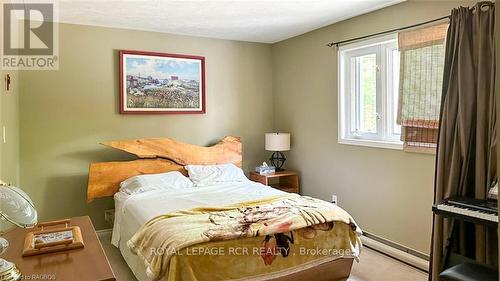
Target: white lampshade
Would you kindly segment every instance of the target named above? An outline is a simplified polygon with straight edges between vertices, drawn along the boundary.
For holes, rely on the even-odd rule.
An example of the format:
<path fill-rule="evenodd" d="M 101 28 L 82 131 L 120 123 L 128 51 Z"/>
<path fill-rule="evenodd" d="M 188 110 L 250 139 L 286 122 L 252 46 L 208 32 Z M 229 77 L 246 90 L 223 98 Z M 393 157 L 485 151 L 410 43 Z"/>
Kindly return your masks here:
<path fill-rule="evenodd" d="M 37 213 L 32 201 L 26 193 L 19 188 L 6 184 L 0 180 L 0 218 L 14 224 L 14 225 L 25 228 L 30 228 L 36 226 L 37 222 Z M 0 257 L 0 280 L 21 280 L 21 273 L 15 264 Z M 0 255 L 6 251 L 9 245 L 8 241 L 4 238 L 0 236 Z"/>
<path fill-rule="evenodd" d="M 289 151 L 290 149 L 290 133 L 266 133 L 265 136 L 265 150 L 270 151 Z"/>
<path fill-rule="evenodd" d="M 32 201 L 26 193 L 20 189 L 14 186 L 2 184 L 0 184 L 0 216 L 10 222 L 20 227 L 25 228 L 29 228 L 34 227 L 37 223 L 37 212 Z"/>

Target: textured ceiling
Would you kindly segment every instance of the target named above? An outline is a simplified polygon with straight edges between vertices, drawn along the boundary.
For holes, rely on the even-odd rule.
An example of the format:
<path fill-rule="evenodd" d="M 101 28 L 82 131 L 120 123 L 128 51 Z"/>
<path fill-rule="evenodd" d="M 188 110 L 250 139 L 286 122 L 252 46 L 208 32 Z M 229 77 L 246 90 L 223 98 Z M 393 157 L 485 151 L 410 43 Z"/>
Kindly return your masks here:
<path fill-rule="evenodd" d="M 146 1 L 142 0 L 130 1 L 100 1 L 60 0 L 59 5 L 59 22 L 132 29 L 217 38 L 257 42 L 273 43 L 355 16 L 398 3 L 404 0 L 256 0 L 217 0 L 178 1 L 160 0 Z"/>

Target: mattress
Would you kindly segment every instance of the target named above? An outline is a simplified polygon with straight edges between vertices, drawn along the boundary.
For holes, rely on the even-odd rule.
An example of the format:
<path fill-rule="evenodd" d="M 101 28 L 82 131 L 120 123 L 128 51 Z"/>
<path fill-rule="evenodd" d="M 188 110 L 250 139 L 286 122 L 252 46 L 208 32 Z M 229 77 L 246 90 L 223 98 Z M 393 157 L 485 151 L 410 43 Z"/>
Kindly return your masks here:
<path fill-rule="evenodd" d="M 285 195 L 288 193 L 261 184 L 250 181 L 241 182 L 227 183 L 210 186 L 188 189 L 171 191 L 159 190 L 151 191 L 140 194 L 131 195 L 121 192 L 115 193 L 115 219 L 112 238 L 112 244 L 119 248 L 125 260 L 132 271 L 139 281 L 144 281 L 148 280 L 145 273 L 145 267 L 142 261 L 135 255 L 131 252 L 127 246 L 127 242 L 137 231 L 143 224 L 156 216 L 181 210 L 191 209 L 197 207 L 220 207 L 237 203 L 266 198 L 281 195 Z M 338 258 L 336 257 L 325 257 L 303 265 L 305 267 L 310 267 Z M 303 267 L 297 267 L 293 270 L 299 271 Z"/>
<path fill-rule="evenodd" d="M 112 239 L 112 244 L 118 247 L 121 240 L 129 240 L 133 235 L 144 223 L 157 216 L 175 211 L 207 206 L 222 206 L 274 196 L 287 194 L 285 192 L 251 181 L 244 182 L 226 183 L 203 187 L 169 191 L 159 190 L 151 191 L 140 194 L 131 195 L 121 192 L 116 193 L 114 197 L 115 201 L 115 218 Z"/>
<path fill-rule="evenodd" d="M 222 206 L 279 195 L 287 193 L 252 181 L 244 181 L 246 182 L 223 183 L 215 185 L 183 190 L 166 191 L 162 190 L 157 190 L 134 195 L 130 195 L 123 192 L 119 192 L 114 195 L 115 203 L 115 217 L 112 238 L 112 244 L 119 248 L 125 260 L 139 281 L 144 281 L 148 280 L 145 274 L 145 267 L 135 254 L 130 252 L 126 243 L 136 232 L 143 224 L 156 216 L 176 211 L 206 206 Z"/>

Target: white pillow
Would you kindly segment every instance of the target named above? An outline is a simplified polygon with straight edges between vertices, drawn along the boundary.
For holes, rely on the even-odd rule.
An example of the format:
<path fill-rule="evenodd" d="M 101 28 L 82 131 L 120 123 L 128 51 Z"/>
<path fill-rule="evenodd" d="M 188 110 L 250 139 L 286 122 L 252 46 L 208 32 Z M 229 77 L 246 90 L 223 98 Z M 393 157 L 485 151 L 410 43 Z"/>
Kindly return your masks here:
<path fill-rule="evenodd" d="M 170 172 L 158 174 L 140 175 L 132 177 L 120 183 L 120 191 L 124 192 L 128 194 L 136 194 L 145 192 L 153 190 L 177 190 L 189 188 L 193 188 L 193 182 L 186 177 L 181 173 L 177 171 Z"/>
<path fill-rule="evenodd" d="M 188 172 L 190 178 L 196 186 L 204 186 L 217 183 L 226 182 L 239 182 L 248 181 L 241 168 L 238 167 L 233 164 L 221 164 L 217 165 L 188 165 L 185 167 Z"/>

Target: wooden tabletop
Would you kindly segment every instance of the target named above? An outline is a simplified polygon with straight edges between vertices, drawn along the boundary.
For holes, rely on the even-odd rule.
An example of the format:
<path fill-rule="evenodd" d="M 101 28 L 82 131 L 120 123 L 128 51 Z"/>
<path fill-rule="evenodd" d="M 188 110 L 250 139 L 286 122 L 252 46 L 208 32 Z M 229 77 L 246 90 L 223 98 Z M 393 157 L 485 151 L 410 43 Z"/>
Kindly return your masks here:
<path fill-rule="evenodd" d="M 270 178 L 288 176 L 296 176 L 298 175 L 297 172 L 286 170 L 285 171 L 281 171 L 269 174 L 259 174 L 258 172 L 252 171 L 249 173 L 258 176 L 260 176 Z"/>
<path fill-rule="evenodd" d="M 69 226 L 80 226 L 84 244 L 84 248 L 65 251 L 28 257 L 22 257 L 23 246 L 26 233 L 34 230 L 32 229 L 26 229 L 16 228 L 4 234 L 3 237 L 8 240 L 10 245 L 3 257 L 5 259 L 9 261 L 14 262 L 23 275 L 25 280 L 50 280 L 67 281 L 71 280 L 86 281 L 116 281 L 115 277 L 89 217 L 79 217 L 71 218 Z"/>

